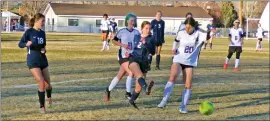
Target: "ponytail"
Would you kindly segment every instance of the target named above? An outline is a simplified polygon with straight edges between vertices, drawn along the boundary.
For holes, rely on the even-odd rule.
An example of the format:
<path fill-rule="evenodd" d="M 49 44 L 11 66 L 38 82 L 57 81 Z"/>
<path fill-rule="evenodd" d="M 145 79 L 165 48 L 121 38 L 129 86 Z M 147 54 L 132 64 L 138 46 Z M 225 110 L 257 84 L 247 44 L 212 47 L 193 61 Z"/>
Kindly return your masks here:
<path fill-rule="evenodd" d="M 32 27 L 30 28 L 34 27 L 35 22 L 42 18 L 46 18 L 45 17 L 43 14 L 39 13 L 38 13 L 33 16 L 35 17 L 32 17 L 29 21 L 29 27 Z"/>
<path fill-rule="evenodd" d="M 35 22 L 35 18 L 34 17 L 30 19 L 29 22 L 29 27 L 32 28 L 33 28 Z"/>

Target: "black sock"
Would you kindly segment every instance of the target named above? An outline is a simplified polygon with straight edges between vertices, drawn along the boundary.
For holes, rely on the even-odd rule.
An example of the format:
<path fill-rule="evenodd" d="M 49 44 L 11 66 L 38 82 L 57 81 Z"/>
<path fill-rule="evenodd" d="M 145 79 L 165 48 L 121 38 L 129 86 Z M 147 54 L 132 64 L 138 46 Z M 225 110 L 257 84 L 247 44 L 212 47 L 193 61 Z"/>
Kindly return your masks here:
<path fill-rule="evenodd" d="M 157 55 L 156 58 L 156 67 L 159 67 L 160 63 L 160 55 Z"/>
<path fill-rule="evenodd" d="M 45 107 L 45 91 L 43 92 L 38 91 L 39 100 L 40 104 L 40 108 Z"/>
<path fill-rule="evenodd" d="M 141 92 L 137 93 L 134 91 L 136 90 L 134 90 L 130 99 L 130 101 L 135 101 L 138 97 L 140 93 Z"/>
<path fill-rule="evenodd" d="M 150 66 L 152 62 L 152 56 L 149 56 Z"/>
<path fill-rule="evenodd" d="M 138 82 L 139 84 L 142 88 L 145 93 L 147 90 L 147 84 L 144 78 L 143 79 L 142 77 L 138 79 Z"/>
<path fill-rule="evenodd" d="M 108 39 L 108 45 L 110 43 L 110 39 Z"/>
<path fill-rule="evenodd" d="M 46 89 L 47 94 L 47 98 L 51 98 L 52 88 L 48 89 Z"/>
<path fill-rule="evenodd" d="M 212 48 L 212 43 L 210 43 L 210 48 Z"/>
<path fill-rule="evenodd" d="M 205 43 L 204 48 L 208 47 L 207 46 L 207 43 Z"/>

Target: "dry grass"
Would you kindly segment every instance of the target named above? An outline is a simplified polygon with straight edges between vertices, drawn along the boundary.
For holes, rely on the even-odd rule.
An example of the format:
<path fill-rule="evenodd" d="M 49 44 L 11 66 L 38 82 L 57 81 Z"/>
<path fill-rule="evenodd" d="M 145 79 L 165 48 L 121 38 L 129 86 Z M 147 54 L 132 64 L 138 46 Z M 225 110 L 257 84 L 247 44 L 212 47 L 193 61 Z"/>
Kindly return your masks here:
<path fill-rule="evenodd" d="M 137 111 L 130 107 L 124 97 L 125 88 L 119 87 L 112 92 L 112 101 L 108 103 L 104 101 L 103 97 L 104 87 L 107 86 L 112 78 L 117 72 L 119 68 L 116 57 L 118 47 L 112 47 L 110 51 L 100 52 L 101 47 L 101 43 L 98 36 L 94 35 L 58 35 L 52 34 L 48 35 L 47 55 L 49 60 L 51 75 L 51 79 L 53 83 L 53 108 L 48 109 L 48 114 L 42 115 L 38 113 L 38 100 L 36 86 L 25 88 L 12 88 L 13 86 L 22 85 L 35 84 L 35 81 L 29 72 L 25 62 L 26 50 L 17 47 L 21 34 L 3 34 L 2 49 L 2 98 L 2 119 L 23 120 L 39 120 L 43 119 L 58 120 L 75 120 L 104 119 L 124 120 L 128 119 L 135 120 L 183 120 L 187 119 L 191 120 L 210 119 L 214 120 L 221 119 L 269 119 L 269 42 L 263 41 L 264 52 L 256 53 L 254 50 L 256 40 L 247 40 L 244 46 L 240 64 L 241 72 L 233 72 L 234 56 L 227 71 L 222 71 L 222 65 L 226 56 L 228 47 L 226 39 L 214 39 L 214 50 L 204 50 L 201 52 L 199 66 L 195 71 L 193 94 L 189 106 L 190 113 L 185 115 L 181 114 L 177 111 L 180 101 L 180 97 L 183 86 L 176 86 L 170 100 L 170 102 L 164 110 L 155 108 L 162 98 L 163 86 L 161 86 L 167 82 L 171 61 L 170 51 L 173 37 L 167 37 L 167 41 L 163 48 L 161 64 L 162 71 L 150 71 L 148 78 L 156 81 L 157 85 L 152 96 L 141 95 L 137 102 L 141 110 Z M 198 111 L 199 103 L 205 100 L 209 100 L 214 103 L 215 109 L 214 115 L 206 116 L 200 115 Z M 125 82 L 123 78 L 119 85 L 124 86 Z M 182 83 L 181 77 L 179 77 L 176 83 Z M 65 82 L 68 80 L 77 80 L 79 81 Z M 95 88 L 89 86 L 96 86 Z"/>

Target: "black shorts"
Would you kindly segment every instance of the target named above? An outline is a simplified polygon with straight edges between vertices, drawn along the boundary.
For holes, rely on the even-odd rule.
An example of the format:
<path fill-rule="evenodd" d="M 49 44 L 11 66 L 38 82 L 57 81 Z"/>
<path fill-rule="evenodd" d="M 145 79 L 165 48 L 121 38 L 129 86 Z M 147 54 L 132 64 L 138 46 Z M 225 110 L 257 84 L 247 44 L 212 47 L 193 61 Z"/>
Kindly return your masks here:
<path fill-rule="evenodd" d="M 147 73 L 150 69 L 150 64 L 148 60 L 144 61 L 143 61 L 130 57 L 129 62 L 130 65 L 132 62 L 135 62 L 139 65 L 142 72 L 143 73 Z"/>
<path fill-rule="evenodd" d="M 121 65 L 126 62 L 129 62 L 129 58 L 120 58 L 118 61 L 119 64 Z"/>
<path fill-rule="evenodd" d="M 187 68 L 193 68 L 193 66 L 181 64 L 180 65 L 183 71 L 184 70 Z"/>
<path fill-rule="evenodd" d="M 45 63 L 35 63 L 27 64 L 28 68 L 31 69 L 36 68 L 40 68 L 42 70 L 48 67 L 48 65 L 49 67 L 48 62 L 43 62 Z"/>
<path fill-rule="evenodd" d="M 262 41 L 262 38 L 258 38 L 259 41 Z"/>
<path fill-rule="evenodd" d="M 242 51 L 242 47 L 240 46 L 230 46 L 229 49 L 229 53 L 233 53 L 236 52 L 241 53 Z"/>
<path fill-rule="evenodd" d="M 109 33 L 109 31 L 107 30 L 102 30 L 102 33 Z"/>

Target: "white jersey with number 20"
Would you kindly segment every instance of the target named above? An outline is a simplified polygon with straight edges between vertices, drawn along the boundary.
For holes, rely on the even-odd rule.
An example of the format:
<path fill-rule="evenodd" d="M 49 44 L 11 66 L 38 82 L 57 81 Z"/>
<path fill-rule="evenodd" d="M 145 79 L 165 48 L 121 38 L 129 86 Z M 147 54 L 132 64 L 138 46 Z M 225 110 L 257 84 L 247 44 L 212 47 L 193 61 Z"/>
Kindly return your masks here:
<path fill-rule="evenodd" d="M 173 62 L 175 63 L 179 63 L 180 64 L 192 66 L 196 67 L 197 65 L 197 64 L 199 53 L 203 44 L 203 43 L 206 39 L 206 33 L 201 32 L 197 30 L 192 34 L 191 35 L 186 32 L 186 30 L 181 30 L 183 31 L 179 31 L 176 38 L 176 41 L 179 41 L 179 46 L 175 55 L 174 56 Z"/>

